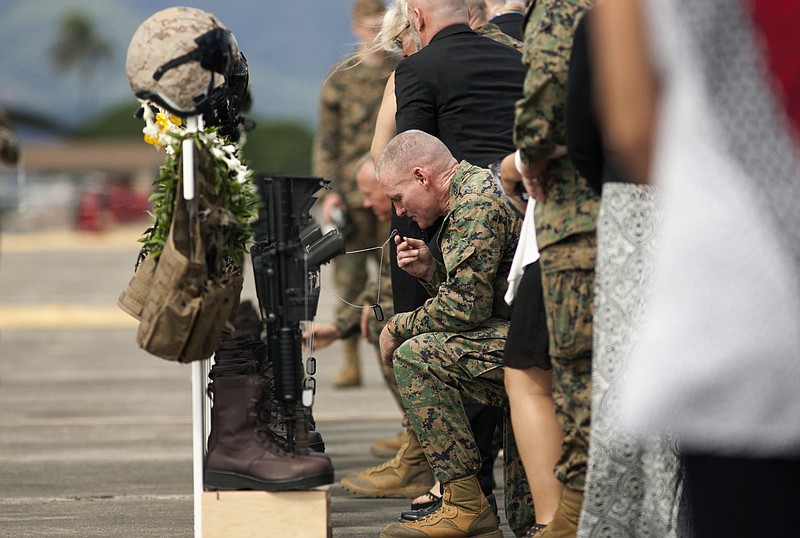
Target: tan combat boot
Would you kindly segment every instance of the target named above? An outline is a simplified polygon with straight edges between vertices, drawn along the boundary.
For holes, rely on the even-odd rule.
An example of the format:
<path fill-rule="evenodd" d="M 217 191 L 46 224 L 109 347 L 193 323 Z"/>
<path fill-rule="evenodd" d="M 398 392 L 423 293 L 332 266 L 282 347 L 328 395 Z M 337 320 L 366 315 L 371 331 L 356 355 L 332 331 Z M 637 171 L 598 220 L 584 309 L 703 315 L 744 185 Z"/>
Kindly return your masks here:
<path fill-rule="evenodd" d="M 374 440 L 371 445 L 370 448 L 371 453 L 376 457 L 385 458 L 391 458 L 396 455 L 406 437 L 405 431 L 403 430 L 394 436 L 389 438 L 383 438 Z"/>
<path fill-rule="evenodd" d="M 496 517 L 489 503 L 483 494 L 476 476 L 471 476 L 445 483 L 441 507 L 430 515 L 416 521 L 393 523 L 385 528 L 380 535 L 381 538 L 458 538 L 464 537 L 502 538 L 503 534 L 499 529 Z"/>
<path fill-rule="evenodd" d="M 358 336 L 345 338 L 341 341 L 344 361 L 342 367 L 333 379 L 333 386 L 336 388 L 347 388 L 361 386 L 360 360 L 358 346 Z"/>
<path fill-rule="evenodd" d="M 578 523 L 584 495 L 583 491 L 576 490 L 565 486 L 563 491 L 561 501 L 552 521 L 538 534 L 535 534 L 536 538 L 575 538 L 577 535 Z"/>
<path fill-rule="evenodd" d="M 414 498 L 428 491 L 434 483 L 435 479 L 415 434 L 409 431 L 404 442 L 393 458 L 381 464 L 356 473 L 351 473 L 341 480 L 342 487 L 353 493 L 369 497 Z"/>

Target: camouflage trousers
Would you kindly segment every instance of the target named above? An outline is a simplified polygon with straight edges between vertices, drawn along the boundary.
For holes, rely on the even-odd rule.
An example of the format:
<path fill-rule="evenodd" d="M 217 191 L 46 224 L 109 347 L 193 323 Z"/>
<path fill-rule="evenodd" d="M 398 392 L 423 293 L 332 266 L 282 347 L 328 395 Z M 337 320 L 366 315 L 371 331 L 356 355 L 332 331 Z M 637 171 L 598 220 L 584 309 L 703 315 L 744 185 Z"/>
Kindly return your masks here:
<path fill-rule="evenodd" d="M 444 483 L 463 477 L 477 474 L 481 466 L 481 457 L 464 408 L 464 403 L 476 403 L 506 408 L 504 438 L 504 474 L 508 523 L 516 535 L 520 535 L 535 522 L 526 476 L 517 451 L 508 411 L 502 364 L 505 337 L 486 337 L 485 331 L 477 338 L 469 333 L 457 334 L 437 332 L 420 335 L 403 343 L 394 354 L 394 371 L 409 421 L 419 440 L 426 457 L 438 480 Z M 512 498 L 516 500 L 509 505 L 508 500 Z"/>
<path fill-rule="evenodd" d="M 381 358 L 379 346 L 376 344 L 371 346 L 375 351 L 377 360 L 384 380 L 394 399 L 403 413 L 403 427 L 408 427 L 408 423 L 401 395 L 397 383 L 394 372 L 392 368 L 384 364 Z"/>
<path fill-rule="evenodd" d="M 477 473 L 481 465 L 481 459 L 464 408 L 464 403 L 479 403 L 501 407 L 507 404 L 504 386 L 502 365 L 496 362 L 497 355 L 502 355 L 504 340 L 494 339 L 474 341 L 457 334 L 435 332 L 422 334 L 404 342 L 394 353 L 394 369 L 397 382 L 409 420 L 418 437 L 427 459 L 437 478 L 443 483 Z M 481 360 L 483 353 L 490 355 Z"/>
<path fill-rule="evenodd" d="M 550 336 L 550 352 L 553 369 L 553 398 L 557 416 L 564 434 L 562 453 L 555 470 L 557 478 L 568 487 L 580 491 L 584 490 L 590 433 L 591 415 L 592 325 L 594 310 L 594 269 L 596 250 L 595 234 L 583 234 L 544 248 L 541 253 L 541 262 L 543 290 L 548 329 Z"/>

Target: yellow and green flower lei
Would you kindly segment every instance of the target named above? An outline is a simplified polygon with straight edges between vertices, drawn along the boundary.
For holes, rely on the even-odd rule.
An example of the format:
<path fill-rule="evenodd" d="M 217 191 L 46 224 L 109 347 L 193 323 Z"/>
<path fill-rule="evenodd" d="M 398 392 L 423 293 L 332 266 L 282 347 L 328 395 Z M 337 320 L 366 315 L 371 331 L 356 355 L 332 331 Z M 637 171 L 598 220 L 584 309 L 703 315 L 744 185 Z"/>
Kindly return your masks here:
<path fill-rule="evenodd" d="M 211 164 L 214 168 L 214 192 L 220 197 L 221 205 L 232 212 L 238 225 L 224 231 L 223 235 L 226 250 L 225 255 L 231 257 L 234 263 L 241 263 L 237 254 L 246 251 L 252 236 L 251 219 L 256 216 L 260 201 L 251 180 L 252 172 L 240 159 L 240 148 L 218 133 L 217 128 L 208 128 L 195 132 L 189 132 L 181 118 L 170 114 L 150 101 L 141 100 L 145 125 L 143 132 L 145 142 L 165 151 L 166 157 L 164 164 L 160 167 L 160 175 L 154 182 L 154 192 L 149 198 L 154 204 L 153 209 L 148 212 L 153 221 L 152 226 L 146 230 L 139 240 L 143 244 L 140 254 L 140 260 L 150 253 L 157 258 L 161 251 L 167 238 L 172 220 L 176 198 L 180 193 L 181 166 L 180 161 L 182 142 L 186 136 L 193 136 L 196 150 L 209 156 Z"/>

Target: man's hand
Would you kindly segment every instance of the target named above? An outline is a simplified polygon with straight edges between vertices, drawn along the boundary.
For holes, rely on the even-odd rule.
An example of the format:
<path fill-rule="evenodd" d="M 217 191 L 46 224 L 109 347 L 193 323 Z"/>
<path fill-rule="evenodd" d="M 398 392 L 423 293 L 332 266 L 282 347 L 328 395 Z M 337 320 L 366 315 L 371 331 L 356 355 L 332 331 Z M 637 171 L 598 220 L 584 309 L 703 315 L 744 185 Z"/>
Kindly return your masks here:
<path fill-rule="evenodd" d="M 388 325 L 383 328 L 379 338 L 381 359 L 386 366 L 393 367 L 393 355 L 403 342 L 403 340 L 391 334 L 388 330 Z"/>
<path fill-rule="evenodd" d="M 544 159 L 527 165 L 521 163 L 522 167 L 520 171 L 525 189 L 531 197 L 540 202 L 545 202 L 546 178 L 546 171 L 550 161 L 556 159 L 566 156 L 566 146 L 556 146 L 552 153 Z"/>
<path fill-rule="evenodd" d="M 331 323 L 313 323 L 313 332 L 306 329 L 302 334 L 304 345 L 310 336 L 313 336 L 313 344 L 314 348 L 319 349 L 325 348 L 340 338 L 341 334 L 335 324 Z"/>
<path fill-rule="evenodd" d="M 433 277 L 435 270 L 435 262 L 426 244 L 423 240 L 399 236 L 395 236 L 394 240 L 397 245 L 397 266 L 411 275 L 428 283 Z"/>
<path fill-rule="evenodd" d="M 527 165 L 522 165 L 521 173 L 523 184 L 530 197 L 540 202 L 545 202 L 545 192 L 546 180 L 545 173 L 550 159 L 544 159 Z"/>
<path fill-rule="evenodd" d="M 322 201 L 322 214 L 323 218 L 326 223 L 333 223 L 332 213 L 334 208 L 337 207 L 346 212 L 347 209 L 340 194 L 333 192 L 331 192 L 326 195 Z"/>

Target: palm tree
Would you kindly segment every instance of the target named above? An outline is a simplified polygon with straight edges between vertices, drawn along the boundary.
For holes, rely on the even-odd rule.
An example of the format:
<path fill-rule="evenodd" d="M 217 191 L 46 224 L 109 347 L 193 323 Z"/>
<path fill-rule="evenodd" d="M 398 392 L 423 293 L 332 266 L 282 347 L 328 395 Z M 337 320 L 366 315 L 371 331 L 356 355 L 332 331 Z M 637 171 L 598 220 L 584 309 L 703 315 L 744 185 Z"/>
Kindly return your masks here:
<path fill-rule="evenodd" d="M 109 59 L 111 55 L 111 47 L 109 43 L 97 35 L 91 21 L 85 14 L 78 12 L 65 14 L 62 20 L 57 38 L 50 49 L 51 61 L 58 71 L 66 72 L 77 68 L 80 78 L 81 94 L 86 97 L 86 90 L 92 79 L 92 75 L 99 62 Z"/>

